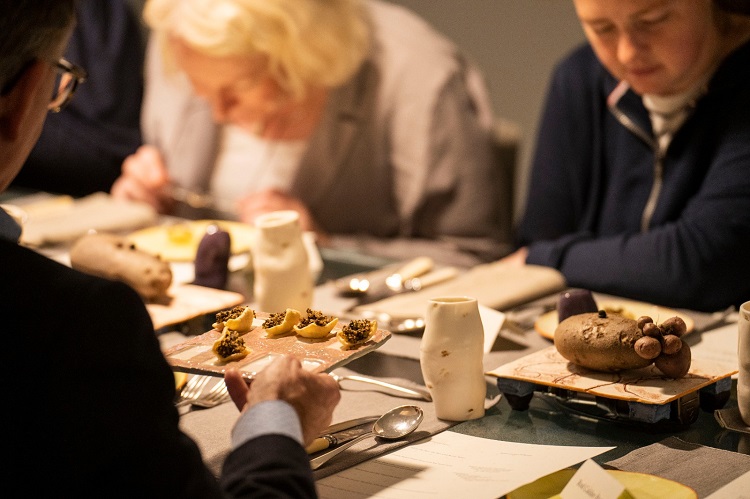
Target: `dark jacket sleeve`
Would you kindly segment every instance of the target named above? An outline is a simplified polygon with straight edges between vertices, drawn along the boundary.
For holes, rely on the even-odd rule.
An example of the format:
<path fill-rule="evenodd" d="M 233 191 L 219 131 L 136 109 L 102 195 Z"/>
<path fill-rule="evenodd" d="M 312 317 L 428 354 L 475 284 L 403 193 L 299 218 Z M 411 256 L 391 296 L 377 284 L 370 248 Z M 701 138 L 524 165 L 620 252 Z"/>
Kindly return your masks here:
<path fill-rule="evenodd" d="M 78 8 L 78 20 L 65 55 L 66 59 L 84 68 L 88 74 L 88 80 L 77 89 L 74 99 L 59 113 L 51 113 L 48 117 L 39 140 L 21 172 L 14 182 L 13 186 L 81 196 L 98 191 L 108 192 L 120 172 L 122 161 L 141 144 L 139 116 L 143 89 L 143 67 L 144 47 L 143 36 L 137 16 L 125 0 L 82 0 Z"/>
<path fill-rule="evenodd" d="M 7 400 L 14 400 L 13 410 L 4 411 L 0 420 L 6 430 L 2 449 L 11 458 L 3 469 L 5 481 L 35 497 L 189 498 L 250 497 L 315 497 L 315 488 L 308 457 L 303 447 L 291 438 L 275 435 L 254 438 L 230 454 L 224 467 L 223 489 L 204 463 L 198 445 L 180 429 L 178 412 L 174 404 L 175 380 L 159 346 L 149 314 L 139 295 L 125 284 L 83 274 L 28 249 L 0 238 L 0 259 L 5 265 L 0 285 L 0 307 L 7 357 L 0 370 L 6 378 L 16 380 L 3 389 Z"/>
<path fill-rule="evenodd" d="M 179 497 L 221 497 L 218 482 L 204 465 L 197 445 L 178 428 L 179 416 L 173 402 L 175 391 L 173 375 L 160 350 L 148 312 L 136 292 L 124 284 L 97 278 L 74 271 L 24 248 L 0 240 L 0 254 L 7 266 L 0 288 L 5 299 L 0 307 L 6 330 L 18 332 L 8 344 L 8 351 L 18 353 L 7 370 L 18 374 L 21 381 L 8 388 L 6 395 L 17 400 L 16 409 L 8 412 L 6 450 L 14 459 L 5 471 L 32 494 L 42 497 Z M 45 470 L 43 479 L 38 478 L 40 469 Z"/>
<path fill-rule="evenodd" d="M 226 494 L 231 497 L 271 497 L 300 499 L 317 497 L 315 486 L 308 456 L 303 448 L 292 439 L 286 436 L 272 434 L 252 439 L 230 453 L 223 465 L 221 483 Z"/>

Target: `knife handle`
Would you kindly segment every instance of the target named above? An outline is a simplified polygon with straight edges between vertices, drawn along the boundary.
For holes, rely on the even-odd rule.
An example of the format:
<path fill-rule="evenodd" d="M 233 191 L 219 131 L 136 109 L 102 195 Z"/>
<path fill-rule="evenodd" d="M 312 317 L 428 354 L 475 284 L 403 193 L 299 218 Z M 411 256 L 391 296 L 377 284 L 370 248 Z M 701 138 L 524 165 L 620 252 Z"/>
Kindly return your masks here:
<path fill-rule="evenodd" d="M 455 267 L 445 267 L 414 278 L 410 279 L 405 282 L 404 287 L 408 290 L 418 291 L 423 288 L 449 280 L 459 275 L 459 270 Z"/>
<path fill-rule="evenodd" d="M 434 263 L 433 258 L 421 256 L 423 257 L 418 257 L 411 260 L 398 269 L 395 273 L 401 276 L 402 281 L 420 276 L 428 272 L 432 269 Z"/>
<path fill-rule="evenodd" d="M 329 448 L 333 443 L 330 436 L 326 435 L 316 438 L 309 446 L 305 447 L 308 454 L 313 454 L 322 450 Z"/>

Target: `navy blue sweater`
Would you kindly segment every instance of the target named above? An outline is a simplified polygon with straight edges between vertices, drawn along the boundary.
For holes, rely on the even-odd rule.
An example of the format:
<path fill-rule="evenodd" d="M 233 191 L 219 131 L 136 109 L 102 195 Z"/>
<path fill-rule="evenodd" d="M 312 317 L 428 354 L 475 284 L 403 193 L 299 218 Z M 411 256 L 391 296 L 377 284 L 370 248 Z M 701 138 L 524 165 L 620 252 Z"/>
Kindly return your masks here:
<path fill-rule="evenodd" d="M 630 90 L 616 104 L 644 133 L 643 137 L 625 127 L 607 106 L 607 98 L 618 83 L 599 62 L 588 44 L 576 50 L 556 68 L 541 121 L 525 213 L 519 226 L 519 244 L 529 246 L 528 263 L 559 268 L 570 286 L 676 307 L 713 312 L 750 299 L 750 205 L 750 44 L 743 45 L 728 57 L 716 72 L 703 96 L 697 101 L 689 118 L 675 134 L 663 162 L 663 184 L 647 231 L 641 231 L 641 219 L 655 179 L 656 152 L 648 114 L 639 97 Z"/>

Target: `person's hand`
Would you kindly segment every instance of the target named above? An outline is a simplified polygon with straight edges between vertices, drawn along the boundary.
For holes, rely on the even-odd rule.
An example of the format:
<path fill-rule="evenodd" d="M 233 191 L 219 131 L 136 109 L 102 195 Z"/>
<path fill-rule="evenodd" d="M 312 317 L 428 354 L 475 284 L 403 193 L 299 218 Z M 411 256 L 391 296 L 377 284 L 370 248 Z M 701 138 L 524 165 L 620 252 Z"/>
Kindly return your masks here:
<path fill-rule="evenodd" d="M 231 397 L 238 409 L 244 411 L 261 402 L 269 400 L 283 400 L 293 406 L 299 417 L 305 446 L 309 445 L 317 436 L 331 424 L 334 409 L 340 400 L 340 392 L 337 382 L 324 372 L 315 374 L 304 370 L 299 360 L 291 356 L 282 356 L 270 364 L 259 373 L 249 386 L 236 369 L 228 369 L 225 373 L 225 382 Z"/>
<path fill-rule="evenodd" d="M 122 166 L 121 176 L 115 181 L 111 189 L 110 193 L 114 198 L 144 202 L 149 204 L 161 213 L 167 213 L 172 209 L 174 202 L 168 190 L 170 181 L 164 161 L 159 151 L 154 146 L 143 145 L 136 152 L 125 159 Z"/>
<path fill-rule="evenodd" d="M 500 262 L 519 267 L 525 265 L 528 254 L 528 247 L 521 247 L 513 253 L 501 259 Z"/>
<path fill-rule="evenodd" d="M 293 210 L 299 213 L 300 224 L 303 231 L 312 231 L 317 233 L 319 237 L 323 237 L 324 235 L 306 206 L 298 199 L 278 190 L 272 189 L 257 192 L 243 198 L 238 201 L 238 213 L 241 220 L 246 223 L 253 224 L 256 217 L 262 214 L 274 211 L 285 210 Z"/>

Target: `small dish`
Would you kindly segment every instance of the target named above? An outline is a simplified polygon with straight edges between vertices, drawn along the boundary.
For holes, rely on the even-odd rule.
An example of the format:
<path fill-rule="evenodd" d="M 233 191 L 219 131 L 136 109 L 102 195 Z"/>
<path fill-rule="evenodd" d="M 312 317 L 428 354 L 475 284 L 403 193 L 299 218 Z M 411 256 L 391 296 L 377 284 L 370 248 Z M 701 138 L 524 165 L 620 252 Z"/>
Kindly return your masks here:
<path fill-rule="evenodd" d="M 606 310 L 609 313 L 617 313 L 633 319 L 637 319 L 641 316 L 649 316 L 657 323 L 674 316 L 679 316 L 685 321 L 687 328 L 687 333 L 693 332 L 694 326 L 694 320 L 685 314 L 672 309 L 642 302 L 627 300 L 612 299 L 598 302 L 598 308 Z M 554 341 L 554 334 L 558 324 L 557 309 L 548 312 L 540 316 L 534 323 L 534 328 L 541 336 Z"/>
<path fill-rule="evenodd" d="M 608 474 L 617 479 L 626 489 L 634 499 L 660 499 L 666 497 L 673 499 L 698 499 L 695 491 L 689 487 L 680 483 L 653 475 L 615 470 L 606 470 Z M 508 499 L 543 499 L 560 497 L 560 494 L 575 473 L 575 469 L 567 468 L 548 475 L 515 490 L 507 495 Z"/>

